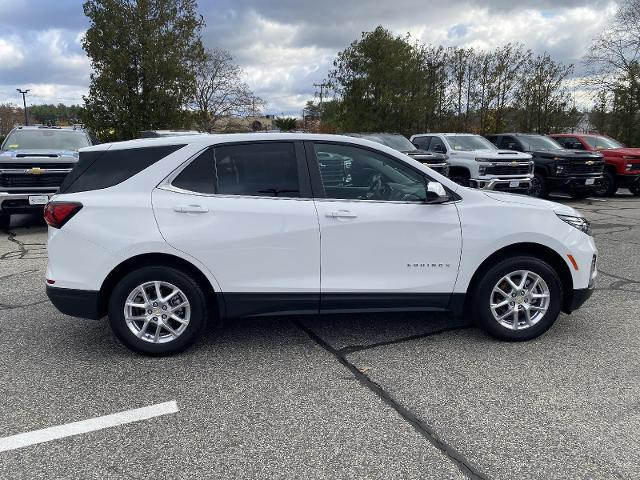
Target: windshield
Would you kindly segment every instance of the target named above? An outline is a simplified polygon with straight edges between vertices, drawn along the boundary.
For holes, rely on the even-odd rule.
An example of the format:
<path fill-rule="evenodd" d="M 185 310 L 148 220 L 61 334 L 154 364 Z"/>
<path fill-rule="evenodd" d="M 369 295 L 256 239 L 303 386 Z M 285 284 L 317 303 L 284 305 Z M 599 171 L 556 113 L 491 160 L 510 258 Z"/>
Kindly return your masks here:
<path fill-rule="evenodd" d="M 9 134 L 5 141 L 4 146 L 4 150 L 44 149 L 54 151 L 74 151 L 90 145 L 86 134 L 80 131 L 64 130 L 43 129 L 33 130 L 15 130 Z"/>
<path fill-rule="evenodd" d="M 485 150 L 487 149 L 494 150 L 498 149 L 492 143 L 483 137 L 475 135 L 447 135 L 446 138 L 452 149 L 456 151 L 464 151 Z"/>
<path fill-rule="evenodd" d="M 586 141 L 592 148 L 599 149 L 611 149 L 624 148 L 624 145 L 612 139 L 606 137 L 594 136 L 588 136 L 584 137 Z"/>
<path fill-rule="evenodd" d="M 550 138 L 542 136 L 535 136 L 519 136 L 519 138 L 525 145 L 528 149 L 533 150 L 543 150 L 562 149 L 563 147 L 558 143 L 554 140 Z"/>
<path fill-rule="evenodd" d="M 373 141 L 377 141 L 396 150 L 401 151 L 411 151 L 416 149 L 414 145 L 405 137 L 401 135 L 372 135 L 370 139 Z"/>

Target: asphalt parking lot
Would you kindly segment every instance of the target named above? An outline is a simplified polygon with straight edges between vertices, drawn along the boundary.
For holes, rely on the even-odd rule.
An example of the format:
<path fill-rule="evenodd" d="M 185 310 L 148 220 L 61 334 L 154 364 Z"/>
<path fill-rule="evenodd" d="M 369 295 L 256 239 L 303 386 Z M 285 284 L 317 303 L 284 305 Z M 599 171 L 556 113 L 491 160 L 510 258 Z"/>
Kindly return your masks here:
<path fill-rule="evenodd" d="M 118 343 L 104 321 L 79 320 L 59 314 L 46 298 L 43 282 L 46 262 L 46 226 L 35 217 L 17 217 L 10 230 L 0 233 L 0 438 L 173 401 L 178 411 L 152 418 L 0 452 L 0 479 L 101 478 L 373 478 L 610 479 L 638 478 L 640 467 L 640 315 L 640 200 L 623 191 L 614 199 L 567 200 L 591 218 L 600 255 L 597 291 L 581 311 L 562 316 L 548 333 L 530 343 L 500 343 L 462 321 L 455 325 L 447 316 L 397 315 L 255 320 L 231 324 L 217 337 L 211 334 L 184 355 L 168 358 L 147 358 L 133 354 Z"/>

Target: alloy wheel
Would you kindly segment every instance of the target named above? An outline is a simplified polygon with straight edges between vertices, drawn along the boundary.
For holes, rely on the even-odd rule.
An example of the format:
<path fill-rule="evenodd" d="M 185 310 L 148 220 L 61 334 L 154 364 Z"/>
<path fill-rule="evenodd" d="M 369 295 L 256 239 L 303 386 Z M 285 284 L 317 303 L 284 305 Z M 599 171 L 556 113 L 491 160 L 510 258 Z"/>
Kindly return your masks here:
<path fill-rule="evenodd" d="M 519 270 L 510 273 L 501 278 L 494 287 L 490 296 L 490 308 L 494 318 L 501 326 L 511 330 L 522 330 L 532 327 L 542 319 L 548 310 L 550 302 L 550 290 L 543 278 L 535 273 L 527 270 Z"/>
<path fill-rule="evenodd" d="M 128 328 L 137 338 L 150 343 L 168 343 L 179 337 L 188 327 L 191 315 L 191 309 L 188 299 L 182 290 L 170 283 L 162 281 L 150 281 L 140 285 L 133 289 L 126 299 L 124 310 L 124 317 Z"/>

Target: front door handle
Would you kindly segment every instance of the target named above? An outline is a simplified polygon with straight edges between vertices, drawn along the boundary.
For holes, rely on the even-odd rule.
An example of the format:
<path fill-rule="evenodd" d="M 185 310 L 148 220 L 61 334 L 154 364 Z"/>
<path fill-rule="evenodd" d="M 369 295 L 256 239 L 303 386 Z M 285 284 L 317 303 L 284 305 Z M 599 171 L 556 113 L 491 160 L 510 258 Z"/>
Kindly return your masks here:
<path fill-rule="evenodd" d="M 180 213 L 205 213 L 209 212 L 209 209 L 200 205 L 197 205 L 194 204 L 190 205 L 182 205 L 174 207 L 174 211 Z"/>
<path fill-rule="evenodd" d="M 332 218 L 356 218 L 357 216 L 358 215 L 348 210 L 337 210 L 326 214 L 327 217 Z"/>

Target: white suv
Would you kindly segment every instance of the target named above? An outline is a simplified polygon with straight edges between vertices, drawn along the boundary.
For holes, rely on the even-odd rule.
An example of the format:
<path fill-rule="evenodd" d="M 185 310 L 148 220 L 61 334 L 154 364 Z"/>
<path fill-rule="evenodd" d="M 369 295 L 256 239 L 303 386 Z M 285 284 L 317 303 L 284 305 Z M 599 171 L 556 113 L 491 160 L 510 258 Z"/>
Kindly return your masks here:
<path fill-rule="evenodd" d="M 596 248 L 586 220 L 571 207 L 532 198 L 464 188 L 391 148 L 362 139 L 341 136 L 300 134 L 244 134 L 143 139 L 82 149 L 79 163 L 44 211 L 49 227 L 48 246 L 47 295 L 63 314 L 98 319 L 108 315 L 113 330 L 126 346 L 144 354 L 159 355 L 180 352 L 195 341 L 207 320 L 217 324 L 228 318 L 366 311 L 449 311 L 457 315 L 470 315 L 493 336 L 508 340 L 528 340 L 545 332 L 562 312 L 577 309 L 591 294 L 595 276 Z"/>
<path fill-rule="evenodd" d="M 534 163 L 530 154 L 508 150 L 500 150 L 492 143 L 480 135 L 457 133 L 434 133 L 413 135 L 410 140 L 417 148 L 438 153 L 448 154 L 450 167 L 449 176 L 460 185 L 491 190 L 496 190 L 528 194 L 534 172 Z"/>

